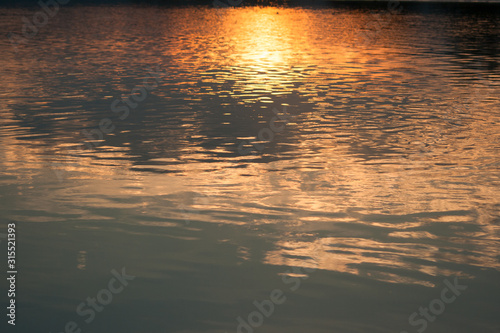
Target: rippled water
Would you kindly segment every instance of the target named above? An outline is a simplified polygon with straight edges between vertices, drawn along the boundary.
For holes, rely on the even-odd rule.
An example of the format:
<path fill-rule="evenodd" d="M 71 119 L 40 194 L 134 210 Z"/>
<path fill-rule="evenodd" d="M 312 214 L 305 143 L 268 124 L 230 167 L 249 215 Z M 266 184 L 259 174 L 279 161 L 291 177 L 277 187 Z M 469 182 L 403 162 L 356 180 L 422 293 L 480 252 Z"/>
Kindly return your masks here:
<path fill-rule="evenodd" d="M 84 332 L 237 332 L 237 317 L 247 318 L 256 308 L 253 302 L 269 299 L 272 289 L 281 289 L 287 298 L 254 332 L 416 332 L 420 325 L 409 325 L 408 316 L 440 295 L 445 279 L 457 278 L 469 287 L 433 321 L 428 322 L 427 332 L 499 332 L 500 206 L 499 16 L 494 12 L 441 12 L 404 10 L 398 15 L 381 8 L 378 20 L 371 10 L 359 8 L 245 7 L 222 9 L 203 7 L 78 6 L 64 8 L 14 53 L 8 38 L 0 39 L 0 65 L 3 83 L 0 98 L 0 207 L 3 222 L 18 221 L 18 332 L 63 331 L 67 321 L 75 321 Z M 112 270 L 124 268 L 136 278 L 88 324 L 75 311 L 78 305 L 107 286 Z M 21 34 L 23 16 L 31 17 L 33 9 L 0 9 L 0 31 Z M 117 112 L 112 103 L 133 93 L 138 105 Z M 150 89 L 138 96 L 147 77 Z M 96 132 L 103 123 L 109 133 Z"/>

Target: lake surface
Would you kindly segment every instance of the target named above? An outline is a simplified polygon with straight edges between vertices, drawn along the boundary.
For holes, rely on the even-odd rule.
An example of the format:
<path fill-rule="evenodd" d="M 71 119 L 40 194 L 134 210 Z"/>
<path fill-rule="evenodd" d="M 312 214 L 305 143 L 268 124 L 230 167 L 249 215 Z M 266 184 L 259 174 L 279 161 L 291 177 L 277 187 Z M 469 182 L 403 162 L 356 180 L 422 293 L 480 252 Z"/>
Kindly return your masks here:
<path fill-rule="evenodd" d="M 245 7 L 218 9 L 207 6 L 164 7 L 118 6 L 63 6 L 36 34 L 14 48 L 7 37 L 0 39 L 0 69 L 3 84 L 0 96 L 0 233 L 7 234 L 7 224 L 16 221 L 17 255 L 16 332 L 64 332 L 69 321 L 69 332 L 245 332 L 398 332 L 500 332 L 500 118 L 499 15 L 494 11 L 454 11 L 408 10 L 401 4 L 399 10 L 351 8 Z M 38 8 L 0 8 L 0 31 L 22 36 L 23 16 L 31 20 Z M 106 293 L 114 274 L 123 270 L 131 276 L 120 292 Z M 449 285 L 455 281 L 466 287 L 452 295 Z M 102 306 L 89 307 L 86 297 L 97 297 Z M 7 260 L 6 240 L 1 241 L 3 264 Z M 427 316 L 412 314 L 430 306 Z M 7 305 L 7 296 L 2 290 L 1 305 Z"/>

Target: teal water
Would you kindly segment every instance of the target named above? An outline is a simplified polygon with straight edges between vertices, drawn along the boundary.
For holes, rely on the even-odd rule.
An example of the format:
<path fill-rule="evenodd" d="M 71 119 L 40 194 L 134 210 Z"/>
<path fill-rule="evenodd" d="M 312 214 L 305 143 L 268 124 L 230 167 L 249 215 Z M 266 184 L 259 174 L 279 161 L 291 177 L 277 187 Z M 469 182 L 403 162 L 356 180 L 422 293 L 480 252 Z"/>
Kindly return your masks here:
<path fill-rule="evenodd" d="M 16 328 L 6 325 L 7 332 L 65 332 L 78 332 L 246 332 L 464 332 L 499 332 L 500 208 L 499 19 L 495 12 L 456 12 L 380 11 L 378 16 L 361 8 L 244 7 L 219 10 L 207 7 L 78 6 L 63 8 L 15 51 L 8 37 L 0 39 L 0 65 L 3 85 L 0 94 L 0 233 L 7 233 L 7 224 L 16 221 L 17 261 Z M 22 35 L 23 16 L 31 18 L 35 9 L 0 8 L 0 31 Z M 441 300 L 445 288 L 456 279 L 464 287 L 449 304 Z M 105 293 L 119 287 L 110 283 L 123 268 L 131 276 L 119 293 Z M 409 322 L 412 314 L 430 306 L 439 314 L 417 315 Z M 103 303 L 93 309 L 86 298 L 99 296 Z M 1 240 L 2 262 L 7 260 L 6 240 Z M 7 306 L 7 292 L 1 292 L 0 303 Z"/>

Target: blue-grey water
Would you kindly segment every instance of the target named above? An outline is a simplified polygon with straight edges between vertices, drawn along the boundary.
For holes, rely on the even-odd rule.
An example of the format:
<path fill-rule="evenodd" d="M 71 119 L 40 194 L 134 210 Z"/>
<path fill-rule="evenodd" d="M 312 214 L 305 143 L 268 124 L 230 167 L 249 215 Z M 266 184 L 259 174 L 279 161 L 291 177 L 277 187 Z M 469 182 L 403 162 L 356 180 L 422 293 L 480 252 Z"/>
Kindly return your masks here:
<path fill-rule="evenodd" d="M 275 7 L 244 6 L 222 10 L 208 6 L 161 7 L 141 6 L 64 6 L 31 36 L 23 35 L 23 16 L 31 20 L 39 7 L 0 8 L 0 172 L 1 234 L 7 234 L 7 223 L 16 222 L 16 326 L 7 324 L 7 290 L 0 295 L 5 332 L 251 333 L 256 332 L 368 333 L 389 332 L 500 332 L 500 102 L 499 12 L 408 10 L 402 4 L 399 9 Z M 7 239 L 0 239 L 2 271 L 7 271 Z M 123 272 L 134 277 L 120 287 L 111 270 Z M 464 286 L 452 291 L 448 284 Z M 89 303 L 98 296 L 94 309 Z"/>

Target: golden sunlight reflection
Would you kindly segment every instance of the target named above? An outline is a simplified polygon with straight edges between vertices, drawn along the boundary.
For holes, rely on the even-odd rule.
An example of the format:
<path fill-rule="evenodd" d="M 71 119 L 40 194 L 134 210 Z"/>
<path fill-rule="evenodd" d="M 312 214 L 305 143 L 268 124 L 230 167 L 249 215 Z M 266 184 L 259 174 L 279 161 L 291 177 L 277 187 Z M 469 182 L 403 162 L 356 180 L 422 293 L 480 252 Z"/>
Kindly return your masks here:
<path fill-rule="evenodd" d="M 498 111 L 498 78 L 493 75 L 459 81 L 470 69 L 449 60 L 457 56 L 448 44 L 431 57 L 417 56 L 410 40 L 415 37 L 407 24 L 383 36 L 371 47 L 354 46 L 344 42 L 362 27 L 369 14 L 360 11 L 342 12 L 270 7 L 227 8 L 218 19 L 209 8 L 166 10 L 156 22 L 149 22 L 148 15 L 137 15 L 138 24 L 128 30 L 132 37 L 124 39 L 122 29 L 128 29 L 119 8 L 109 16 L 110 25 L 87 25 L 94 11 L 82 8 L 79 33 L 58 39 L 55 31 L 46 31 L 47 43 L 36 44 L 41 55 L 27 74 L 20 59 L 8 55 L 3 62 L 8 70 L 3 77 L 7 94 L 17 96 L 0 99 L 0 167 L 6 176 L 0 181 L 19 196 L 36 196 L 36 200 L 26 200 L 26 216 L 18 209 L 11 216 L 27 222 L 64 221 L 70 216 L 91 221 L 111 220 L 167 228 L 197 228 L 205 223 L 252 228 L 271 227 L 279 235 L 265 240 L 274 243 L 263 254 L 265 264 L 310 267 L 366 276 L 388 282 L 430 285 L 430 276 L 466 273 L 439 263 L 468 265 L 498 269 L 500 231 L 498 225 L 500 117 Z M 166 71 L 157 88 L 124 120 L 119 121 L 110 106 L 114 99 L 124 96 L 141 83 L 150 64 L 156 64 Z M 268 126 L 275 105 L 287 106 L 295 116 L 282 132 L 274 134 L 260 154 L 243 156 L 235 150 L 241 140 L 256 144 L 259 131 Z M 97 129 L 101 120 L 110 117 L 117 130 L 96 141 L 97 147 L 72 154 L 67 151 L 83 140 L 82 129 Z M 238 244 L 238 258 L 249 261 L 258 249 Z M 77 257 L 77 269 L 86 269 L 87 254 L 82 250 Z M 75 49 L 71 57 L 64 58 L 64 46 L 69 40 Z M 470 97 L 472 88 L 483 93 Z M 136 53 L 132 64 L 130 52 Z"/>
<path fill-rule="evenodd" d="M 276 244 L 282 250 L 269 251 L 263 261 L 273 265 L 306 267 L 311 268 L 329 270 L 369 277 L 382 281 L 394 283 L 413 283 L 431 287 L 435 285 L 424 279 L 419 279 L 405 275 L 405 272 L 418 271 L 424 276 L 437 276 L 464 275 L 460 270 L 447 269 L 441 268 L 437 265 L 437 261 L 442 260 L 445 252 L 450 251 L 445 259 L 455 262 L 464 262 L 481 267 L 490 267 L 499 270 L 500 266 L 495 258 L 499 251 L 492 253 L 486 251 L 472 260 L 467 255 L 453 254 L 453 249 L 444 249 L 426 244 L 398 243 L 379 242 L 362 238 L 354 238 L 334 237 L 305 242 L 284 241 Z"/>

